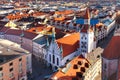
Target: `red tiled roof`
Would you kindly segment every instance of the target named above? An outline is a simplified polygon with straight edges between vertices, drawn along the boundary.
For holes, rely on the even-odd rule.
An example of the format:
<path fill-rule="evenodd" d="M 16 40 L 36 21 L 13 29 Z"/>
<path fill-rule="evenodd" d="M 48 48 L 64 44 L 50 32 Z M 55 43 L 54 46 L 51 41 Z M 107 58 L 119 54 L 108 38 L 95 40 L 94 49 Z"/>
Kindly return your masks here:
<path fill-rule="evenodd" d="M 23 31 L 24 35 L 24 37 L 31 40 L 35 38 L 38 34 L 29 32 L 27 31 Z"/>
<path fill-rule="evenodd" d="M 63 79 L 69 80 L 73 80 L 73 78 L 77 77 L 77 74 L 75 73 L 80 72 L 84 74 L 84 72 L 82 72 L 81 67 L 85 69 L 87 69 L 87 67 L 85 67 L 85 63 L 86 65 L 87 63 L 89 68 L 89 64 L 88 61 L 84 58 L 80 56 L 77 57 L 73 59 L 73 60 L 68 63 L 71 64 L 70 68 L 68 69 L 69 70 L 64 73 L 64 71 L 63 73 L 61 69 L 55 73 L 51 76 L 51 79 L 54 79 L 55 77 L 60 80 L 65 80 Z M 76 66 L 76 68 L 73 67 Z M 79 64 L 80 63 L 82 64 Z M 66 66 L 67 66 L 67 65 L 66 64 Z"/>
<path fill-rule="evenodd" d="M 23 31 L 24 35 L 23 37 L 28 38 L 26 39 L 31 39 L 31 40 L 37 36 L 39 34 L 29 32 L 27 31 Z M 5 33 L 8 34 L 20 36 L 22 34 L 22 30 L 10 29 Z"/>
<path fill-rule="evenodd" d="M 15 14 L 10 14 L 5 17 L 8 18 L 10 20 L 20 19 L 24 17 L 29 17 L 30 15 L 26 13 L 21 14 L 18 12 Z"/>
<path fill-rule="evenodd" d="M 44 31 L 42 30 L 46 27 L 34 27 L 29 29 L 26 31 L 34 33 Z"/>
<path fill-rule="evenodd" d="M 56 11 L 55 14 L 62 15 L 66 15 L 73 14 L 74 11 L 72 10 L 66 10 L 62 11 Z"/>
<path fill-rule="evenodd" d="M 61 21 L 65 20 L 65 17 L 63 16 L 59 17 L 55 17 L 54 20 L 57 21 Z"/>
<path fill-rule="evenodd" d="M 59 48 L 62 44 L 63 52 L 62 54 L 63 56 L 64 57 L 76 51 L 79 46 L 80 34 L 81 33 L 74 33 L 70 35 L 56 40 L 58 44 Z"/>
<path fill-rule="evenodd" d="M 120 58 L 120 36 L 113 36 L 107 47 L 105 49 L 102 55 L 103 57 L 109 59 L 113 59 Z"/>
<path fill-rule="evenodd" d="M 98 25 L 97 23 L 95 27 L 97 28 L 101 28 L 104 24 L 102 23 L 98 23 Z"/>
<path fill-rule="evenodd" d="M 45 13 L 41 12 L 35 12 L 31 15 L 33 15 L 33 17 L 41 16 L 42 15 L 47 15 Z"/>
<path fill-rule="evenodd" d="M 22 32 L 21 30 L 11 29 L 10 29 L 5 33 L 7 34 L 20 36 Z"/>

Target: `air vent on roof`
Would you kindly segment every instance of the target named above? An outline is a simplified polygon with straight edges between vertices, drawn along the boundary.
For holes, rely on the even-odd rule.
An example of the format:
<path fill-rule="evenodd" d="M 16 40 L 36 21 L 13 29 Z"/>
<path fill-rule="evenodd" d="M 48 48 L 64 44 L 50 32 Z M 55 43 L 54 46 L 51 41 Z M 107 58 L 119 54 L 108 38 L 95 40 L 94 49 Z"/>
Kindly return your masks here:
<path fill-rule="evenodd" d="M 73 67 L 73 69 L 78 69 L 78 65 L 76 63 Z"/>
<path fill-rule="evenodd" d="M 83 73 L 81 72 L 76 72 L 77 77 L 82 78 L 83 77 Z"/>
<path fill-rule="evenodd" d="M 85 67 L 88 68 L 89 68 L 89 64 L 87 63 L 85 63 Z"/>
<path fill-rule="evenodd" d="M 85 72 L 85 67 L 81 67 L 80 71 Z"/>
<path fill-rule="evenodd" d="M 77 64 L 82 65 L 82 62 L 80 61 L 77 62 L 79 63 Z"/>

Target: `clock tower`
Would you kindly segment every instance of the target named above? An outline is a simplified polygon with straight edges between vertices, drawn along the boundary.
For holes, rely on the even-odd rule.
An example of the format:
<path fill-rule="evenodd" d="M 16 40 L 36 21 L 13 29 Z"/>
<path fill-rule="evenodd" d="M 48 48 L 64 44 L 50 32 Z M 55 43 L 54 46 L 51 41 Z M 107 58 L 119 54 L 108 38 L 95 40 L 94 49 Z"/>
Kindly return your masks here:
<path fill-rule="evenodd" d="M 84 24 L 80 32 L 80 52 L 84 55 L 82 56 L 86 56 L 87 53 L 91 52 L 94 48 L 94 33 L 93 29 L 94 31 L 93 27 L 90 26 L 90 18 L 89 9 L 86 9 L 86 11 L 84 17 Z"/>

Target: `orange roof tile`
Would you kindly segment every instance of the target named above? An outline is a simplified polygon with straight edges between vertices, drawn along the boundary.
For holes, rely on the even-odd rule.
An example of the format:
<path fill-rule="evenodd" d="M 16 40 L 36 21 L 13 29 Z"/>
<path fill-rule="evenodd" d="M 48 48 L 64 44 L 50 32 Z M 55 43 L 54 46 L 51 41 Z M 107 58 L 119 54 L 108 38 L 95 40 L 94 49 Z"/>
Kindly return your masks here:
<path fill-rule="evenodd" d="M 34 27 L 27 30 L 29 32 L 30 32 L 34 33 L 43 31 L 45 27 L 44 26 L 42 27 Z"/>
<path fill-rule="evenodd" d="M 63 16 L 59 17 L 55 17 L 54 20 L 57 21 L 61 21 L 65 20 L 65 17 Z"/>
<path fill-rule="evenodd" d="M 109 59 L 113 59 L 120 58 L 120 36 L 113 36 L 107 47 L 105 49 L 102 55 L 103 57 Z"/>
<path fill-rule="evenodd" d="M 17 14 L 10 14 L 5 17 L 9 19 L 9 20 L 20 19 L 24 17 L 29 17 L 29 14 L 25 13 L 21 14 L 19 13 L 15 13 Z"/>
<path fill-rule="evenodd" d="M 33 17 L 42 16 L 40 15 L 45 15 L 45 13 L 41 12 L 35 12 L 31 15 L 33 15 Z"/>
<path fill-rule="evenodd" d="M 66 10 L 62 11 L 56 11 L 55 14 L 62 15 L 74 14 L 72 13 L 75 11 L 71 10 Z"/>
<path fill-rule="evenodd" d="M 103 23 L 100 23 L 96 24 L 96 27 L 99 27 L 105 25 Z"/>
<path fill-rule="evenodd" d="M 79 72 L 81 72 L 83 75 L 84 72 L 80 69 L 82 68 L 87 69 L 87 67 L 85 67 L 85 63 L 86 65 L 87 63 L 89 68 L 89 64 L 88 61 L 84 58 L 80 56 L 77 57 L 73 59 L 73 60 L 68 63 L 69 64 L 71 64 L 70 69 L 69 67 L 68 71 L 64 72 L 66 73 L 62 72 L 62 69 L 61 69 L 57 72 L 52 75 L 51 79 L 54 79 L 56 77 L 58 79 L 62 80 L 67 79 L 68 80 L 72 80 L 72 78 L 77 77 L 76 73 Z M 66 66 L 67 66 L 67 65 L 66 64 Z"/>
<path fill-rule="evenodd" d="M 61 46 L 62 44 L 63 52 L 62 54 L 63 56 L 64 57 L 72 53 L 73 52 L 75 52 L 79 46 L 80 34 L 81 33 L 74 33 L 70 35 L 56 40 L 58 44 L 58 46 Z"/>

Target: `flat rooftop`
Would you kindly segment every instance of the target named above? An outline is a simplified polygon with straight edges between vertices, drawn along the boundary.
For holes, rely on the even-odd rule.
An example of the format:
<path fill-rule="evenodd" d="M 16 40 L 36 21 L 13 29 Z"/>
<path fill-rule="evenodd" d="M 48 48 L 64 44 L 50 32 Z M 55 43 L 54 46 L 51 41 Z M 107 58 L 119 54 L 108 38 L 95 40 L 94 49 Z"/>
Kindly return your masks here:
<path fill-rule="evenodd" d="M 10 61 L 23 55 L 29 54 L 29 52 L 21 48 L 19 48 L 15 46 L 14 47 L 15 43 L 14 45 L 10 45 L 6 46 L 6 45 L 1 43 L 1 40 L 0 42 L 0 65 L 1 65 L 8 62 L 9 61 Z M 6 40 L 5 39 L 5 41 L 6 41 Z M 13 44 L 13 43 L 12 42 L 12 44 Z"/>

